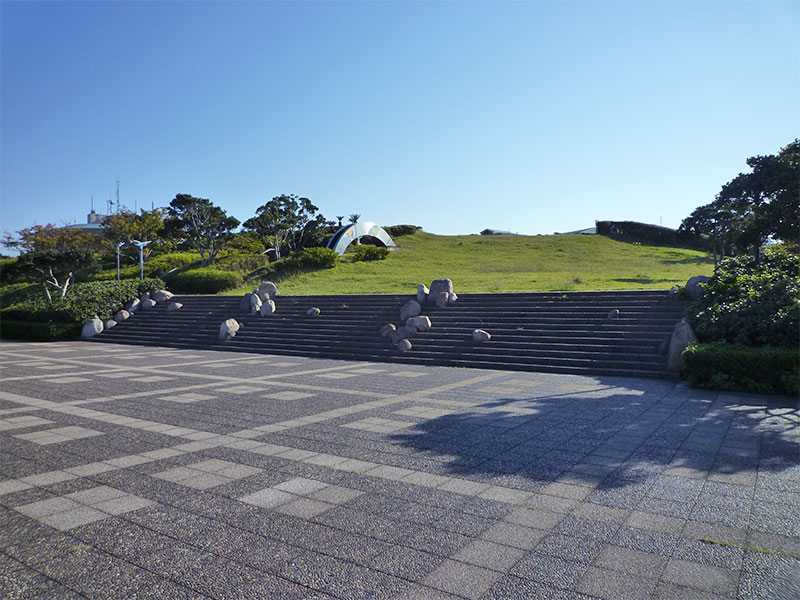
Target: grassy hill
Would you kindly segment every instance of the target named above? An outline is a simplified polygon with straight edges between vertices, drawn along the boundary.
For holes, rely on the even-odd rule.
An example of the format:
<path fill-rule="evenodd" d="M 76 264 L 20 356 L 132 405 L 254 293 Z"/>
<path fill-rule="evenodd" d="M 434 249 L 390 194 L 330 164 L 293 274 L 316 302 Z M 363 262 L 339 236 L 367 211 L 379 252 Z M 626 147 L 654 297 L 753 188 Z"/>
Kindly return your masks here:
<path fill-rule="evenodd" d="M 499 236 L 440 236 L 421 231 L 395 239 L 399 248 L 385 260 L 370 262 L 351 262 L 347 254 L 336 268 L 288 277 L 279 283 L 283 294 L 410 293 L 420 283 L 430 284 L 433 279 L 447 277 L 453 280 L 456 291 L 463 293 L 631 289 L 667 289 L 676 284 L 683 284 L 694 274 L 712 275 L 714 262 L 708 254 L 692 250 L 624 242 L 597 235 Z M 251 285 L 227 292 L 236 295 L 251 290 Z"/>

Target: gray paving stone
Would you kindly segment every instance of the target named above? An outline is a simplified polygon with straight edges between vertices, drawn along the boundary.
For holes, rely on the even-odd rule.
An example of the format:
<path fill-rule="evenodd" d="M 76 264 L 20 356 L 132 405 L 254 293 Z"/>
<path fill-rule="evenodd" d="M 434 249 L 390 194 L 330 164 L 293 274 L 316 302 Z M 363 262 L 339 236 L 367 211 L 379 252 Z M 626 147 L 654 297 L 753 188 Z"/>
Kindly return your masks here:
<path fill-rule="evenodd" d="M 593 597 L 602 598 L 606 600 L 644 600 L 648 598 L 656 586 L 656 580 L 639 576 L 635 577 L 618 571 L 610 571 L 602 568 L 590 567 L 583 576 L 578 585 L 577 590 Z"/>
<path fill-rule="evenodd" d="M 501 575 L 494 571 L 448 559 L 423 580 L 424 584 L 435 589 L 474 600 L 481 597 Z"/>
<path fill-rule="evenodd" d="M 662 577 L 663 582 L 728 596 L 734 595 L 737 589 L 737 575 L 730 570 L 678 559 L 670 559 Z"/>

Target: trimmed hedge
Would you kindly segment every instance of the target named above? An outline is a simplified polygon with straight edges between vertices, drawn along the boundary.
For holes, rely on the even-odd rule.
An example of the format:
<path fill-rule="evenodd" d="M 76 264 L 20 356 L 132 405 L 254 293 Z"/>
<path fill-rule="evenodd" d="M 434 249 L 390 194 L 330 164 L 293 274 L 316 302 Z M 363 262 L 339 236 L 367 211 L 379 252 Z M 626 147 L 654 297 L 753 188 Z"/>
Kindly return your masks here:
<path fill-rule="evenodd" d="M 410 235 L 416 233 L 422 227 L 411 225 L 404 224 L 402 225 L 387 226 L 382 228 L 393 238 L 398 237 L 405 235 Z"/>
<path fill-rule="evenodd" d="M 16 287 L 0 296 L 1 303 L 0 316 L 3 320 L 48 323 L 57 323 L 82 324 L 96 314 L 103 319 L 109 318 L 128 301 L 145 293 L 165 288 L 164 282 L 159 279 L 147 279 L 143 281 L 129 280 L 106 282 L 88 282 L 75 284 L 65 298 L 56 298 L 51 302 L 47 301 L 41 285 L 37 284 L 21 287 Z"/>
<path fill-rule="evenodd" d="M 168 283 L 171 290 L 176 293 L 197 294 L 214 294 L 243 285 L 244 279 L 238 272 L 209 268 L 198 268 L 166 274 L 164 278 Z"/>
<path fill-rule="evenodd" d="M 0 323 L 0 338 L 5 339 L 33 341 L 43 341 L 74 340 L 80 335 L 82 324 L 24 321 L 1 318 Z"/>
<path fill-rule="evenodd" d="M 374 261 L 386 259 L 389 254 L 389 249 L 381 246 L 356 246 L 351 255 L 351 259 L 353 262 L 364 261 Z"/>
<path fill-rule="evenodd" d="M 691 343 L 682 355 L 683 359 L 683 373 L 688 379 L 691 386 L 701 388 L 767 394 L 784 394 L 796 397 L 800 392 L 800 348 L 784 347 L 754 347 L 721 343 Z"/>
<path fill-rule="evenodd" d="M 707 246 L 707 241 L 699 236 L 661 226 L 629 221 L 596 221 L 596 228 L 597 234 L 612 237 L 626 237 L 661 245 L 668 245 L 706 250 Z"/>
<path fill-rule="evenodd" d="M 339 260 L 339 256 L 337 252 L 331 249 L 319 247 L 302 248 L 299 252 L 293 254 L 282 262 L 285 268 L 296 269 L 316 269 L 331 268 L 335 267 Z"/>

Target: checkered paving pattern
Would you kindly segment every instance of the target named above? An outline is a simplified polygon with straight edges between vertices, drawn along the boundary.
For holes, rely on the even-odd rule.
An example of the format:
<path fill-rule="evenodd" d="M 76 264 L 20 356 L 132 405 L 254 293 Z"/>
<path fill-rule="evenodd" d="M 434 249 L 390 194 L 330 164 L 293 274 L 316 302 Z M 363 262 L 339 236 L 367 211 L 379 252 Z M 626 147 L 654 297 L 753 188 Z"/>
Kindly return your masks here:
<path fill-rule="evenodd" d="M 737 599 L 796 598 L 800 578 L 800 417 L 796 399 L 699 392 L 671 382 L 401 366 L 213 352 L 190 352 L 74 342 L 0 345 L 0 529 L 3 597 L 301 598 L 494 599 L 506 598 L 639 599 Z"/>

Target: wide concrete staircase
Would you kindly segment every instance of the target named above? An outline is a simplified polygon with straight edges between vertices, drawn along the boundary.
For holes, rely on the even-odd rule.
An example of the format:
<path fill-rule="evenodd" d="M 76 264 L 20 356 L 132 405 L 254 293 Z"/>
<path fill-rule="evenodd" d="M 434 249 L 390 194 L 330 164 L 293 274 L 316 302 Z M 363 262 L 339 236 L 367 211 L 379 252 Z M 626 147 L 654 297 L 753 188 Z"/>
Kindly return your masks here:
<path fill-rule="evenodd" d="M 173 298 L 184 305 L 179 311 L 167 312 L 165 303 L 137 312 L 134 317 L 95 337 L 91 341 L 372 361 L 594 375 L 667 377 L 662 344 L 686 310 L 686 303 L 674 299 L 668 291 L 613 291 L 486 294 L 460 294 L 458 302 L 443 309 L 427 304 L 422 309 L 434 326 L 412 338 L 413 349 L 401 354 L 378 330 L 388 322 L 399 324 L 400 307 L 414 295 L 392 295 L 277 296 L 277 313 L 267 317 L 247 314 L 239 309 L 241 297 L 211 296 L 182 296 Z M 224 343 L 217 340 L 220 323 L 233 316 L 243 326 L 235 338 Z M 491 333 L 492 339 L 485 343 L 472 342 L 472 331 L 478 327 Z M 305 315 L 309 307 L 320 307 L 321 313 L 317 318 Z M 619 318 L 609 319 L 609 311 L 619 310 Z"/>

